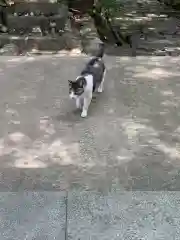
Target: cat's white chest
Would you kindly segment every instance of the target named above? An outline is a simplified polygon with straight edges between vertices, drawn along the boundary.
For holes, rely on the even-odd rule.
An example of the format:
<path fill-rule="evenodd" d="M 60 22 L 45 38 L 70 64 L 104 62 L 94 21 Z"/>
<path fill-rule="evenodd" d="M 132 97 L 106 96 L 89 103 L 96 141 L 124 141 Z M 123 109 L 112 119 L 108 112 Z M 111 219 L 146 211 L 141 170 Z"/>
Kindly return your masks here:
<path fill-rule="evenodd" d="M 93 76 L 92 75 L 88 75 L 86 76 L 85 77 L 86 81 L 86 85 L 84 90 L 84 94 L 86 95 L 89 94 L 90 91 L 92 94 L 93 88 Z"/>
<path fill-rule="evenodd" d="M 80 109 L 82 109 L 81 117 L 86 117 L 87 115 L 88 108 L 90 104 L 92 99 L 93 85 L 93 77 L 92 75 L 88 75 L 84 78 L 86 79 L 86 86 L 85 86 L 83 94 L 76 99 L 76 107 Z"/>

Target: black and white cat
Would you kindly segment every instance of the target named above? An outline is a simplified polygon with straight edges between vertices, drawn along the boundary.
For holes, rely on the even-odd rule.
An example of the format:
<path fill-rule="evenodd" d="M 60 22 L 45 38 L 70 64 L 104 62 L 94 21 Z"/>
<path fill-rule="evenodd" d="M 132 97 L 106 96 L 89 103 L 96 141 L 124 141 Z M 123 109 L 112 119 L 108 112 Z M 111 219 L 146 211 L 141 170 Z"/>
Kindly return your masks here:
<path fill-rule="evenodd" d="M 97 90 L 99 93 L 103 92 L 103 87 L 106 71 L 105 65 L 102 59 L 102 58 L 104 54 L 104 46 L 105 45 L 101 44 L 101 47 L 96 57 L 93 57 L 86 65 L 86 66 L 79 76 L 77 77 L 75 81 L 69 80 L 69 95 L 71 99 L 75 99 L 76 101 L 76 107 L 80 109 L 82 109 L 81 117 L 85 118 L 86 116 L 87 118 L 88 109 L 92 99 L 92 96 L 93 92 Z"/>

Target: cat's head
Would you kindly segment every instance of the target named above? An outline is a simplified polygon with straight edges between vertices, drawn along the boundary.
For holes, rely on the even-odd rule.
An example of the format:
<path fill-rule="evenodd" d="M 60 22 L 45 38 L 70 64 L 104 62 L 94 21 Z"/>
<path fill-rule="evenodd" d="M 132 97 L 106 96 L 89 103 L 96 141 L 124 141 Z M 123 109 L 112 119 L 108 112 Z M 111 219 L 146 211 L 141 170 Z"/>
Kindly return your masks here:
<path fill-rule="evenodd" d="M 81 76 L 77 78 L 76 81 L 70 81 L 72 80 L 67 81 L 69 82 L 69 95 L 71 99 L 75 99 L 81 95 L 83 94 L 85 85 L 86 85 L 86 81 L 84 77 Z"/>

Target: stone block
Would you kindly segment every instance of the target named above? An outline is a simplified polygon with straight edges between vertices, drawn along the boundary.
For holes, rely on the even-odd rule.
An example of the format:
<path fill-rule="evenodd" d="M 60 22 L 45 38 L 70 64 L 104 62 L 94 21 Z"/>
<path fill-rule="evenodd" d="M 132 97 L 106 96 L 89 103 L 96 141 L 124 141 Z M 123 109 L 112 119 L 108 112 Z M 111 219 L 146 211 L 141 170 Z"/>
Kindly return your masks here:
<path fill-rule="evenodd" d="M 45 33 L 46 32 L 50 32 L 51 27 L 49 23 L 54 22 L 57 30 L 57 32 L 61 31 L 64 29 L 66 21 L 66 19 L 65 17 L 60 15 L 56 15 L 56 16 L 49 17 L 41 16 L 38 17 L 34 16 L 9 16 L 8 21 L 9 30 L 11 33 L 24 34 L 31 34 L 34 30 L 34 28 L 39 28 L 39 35 L 41 35 L 41 31 L 44 35 Z"/>
<path fill-rule="evenodd" d="M 13 5 L 9 7 L 8 8 L 9 13 L 16 13 L 19 15 L 29 14 L 32 13 L 35 15 L 42 15 L 49 16 L 54 15 L 59 13 L 59 9 L 63 7 L 65 10 L 65 6 L 60 4 L 55 3 L 43 2 L 22 2 Z"/>
<path fill-rule="evenodd" d="M 125 192 L 119 191 L 106 194 L 106 195 L 99 192 L 89 191 L 82 192 L 75 190 L 69 194 L 68 201 L 68 239 L 77 240 L 81 239 L 86 240 L 92 239 L 105 240 L 110 239 L 117 240 L 121 239 L 125 240 L 132 239 L 142 239 L 146 240 L 153 239 L 162 239 L 166 240 L 179 238 L 179 220 L 180 215 L 179 206 L 179 192 Z"/>
<path fill-rule="evenodd" d="M 2 47 L 8 44 L 12 44 L 16 46 L 17 46 L 19 54 L 28 51 L 30 51 L 35 48 L 41 51 L 58 51 L 63 49 L 66 48 L 66 42 L 65 38 L 61 36 L 59 37 L 54 38 L 52 37 L 36 37 L 34 36 L 30 37 L 26 38 L 28 37 L 11 36 L 5 35 L 7 36 L 0 36 L 0 40 L 1 44 Z"/>
<path fill-rule="evenodd" d="M 4 169 L 2 170 L 1 168 L 0 175 L 0 193 L 5 192 L 17 191 L 19 185 L 21 180 L 21 175 L 20 170 L 15 168 L 10 168 L 12 169 Z M 0 207 L 1 209 L 1 205 Z"/>
<path fill-rule="evenodd" d="M 1 240 L 10 239 L 18 240 L 31 239 L 44 239 L 48 240 L 53 239 L 57 239 L 65 240 L 65 211 L 66 207 L 65 202 L 65 192 L 29 192 L 23 191 L 25 192 L 7 193 L 0 193 L 0 205 L 1 225 L 0 223 Z"/>

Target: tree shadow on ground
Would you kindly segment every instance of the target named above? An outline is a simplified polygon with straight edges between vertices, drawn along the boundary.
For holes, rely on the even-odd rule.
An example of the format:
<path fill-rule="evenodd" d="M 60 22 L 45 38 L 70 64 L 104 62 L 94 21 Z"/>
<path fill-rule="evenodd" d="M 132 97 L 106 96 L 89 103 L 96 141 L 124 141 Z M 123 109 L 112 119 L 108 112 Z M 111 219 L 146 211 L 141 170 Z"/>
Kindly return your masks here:
<path fill-rule="evenodd" d="M 114 187 L 129 190 L 179 190 L 180 186 L 179 181 L 179 161 L 180 157 L 179 146 L 180 142 L 179 133 L 180 91 L 178 58 L 164 57 L 140 57 L 135 59 L 128 57 L 112 57 L 106 56 L 105 60 L 108 69 L 105 92 L 98 99 L 97 103 L 92 108 L 88 119 L 84 121 L 74 114 L 73 110 L 67 102 L 65 79 L 58 80 L 60 66 L 57 58 L 51 59 L 51 64 L 48 57 L 40 66 L 37 59 L 27 64 L 23 59 L 23 70 L 19 74 L 19 70 L 14 68 L 14 81 L 8 86 L 8 79 L 2 81 L 1 95 L 2 99 L 1 124 L 0 154 L 1 164 L 1 185 L 14 184 L 14 190 L 20 189 L 33 190 L 53 190 L 65 189 L 75 186 L 103 190 L 107 190 Z M 79 58 L 77 63 L 77 59 L 63 59 L 62 68 L 71 62 L 72 69 L 71 74 L 73 78 L 86 60 Z M 31 76 L 34 81 L 27 78 L 26 67 L 35 69 Z M 52 70 L 54 78 L 49 82 Z M 8 72 L 13 66 L 8 65 Z M 8 103 L 4 107 L 4 101 Z"/>
<path fill-rule="evenodd" d="M 122 123 L 123 130 L 128 136 L 130 146 L 129 147 L 132 151 L 133 155 L 131 159 L 127 164 L 126 160 L 124 164 L 126 170 L 129 175 L 126 185 L 128 189 L 138 190 L 145 190 L 149 189 L 154 190 L 159 190 L 164 189 L 175 190 L 179 189 L 179 160 L 180 156 L 179 147 L 179 111 L 180 105 L 179 90 L 179 65 L 173 65 L 178 63 L 178 58 L 173 58 L 169 57 L 163 58 L 158 57 L 150 58 L 145 57 L 134 59 L 125 57 L 121 58 L 119 67 L 117 61 L 116 63 L 116 68 L 123 68 L 123 75 L 119 76 L 119 81 L 115 80 L 114 87 L 119 91 L 118 102 L 123 102 L 126 106 L 130 108 L 130 115 L 128 118 L 124 118 L 124 123 Z M 122 165 L 119 165 L 119 175 L 122 171 Z"/>

